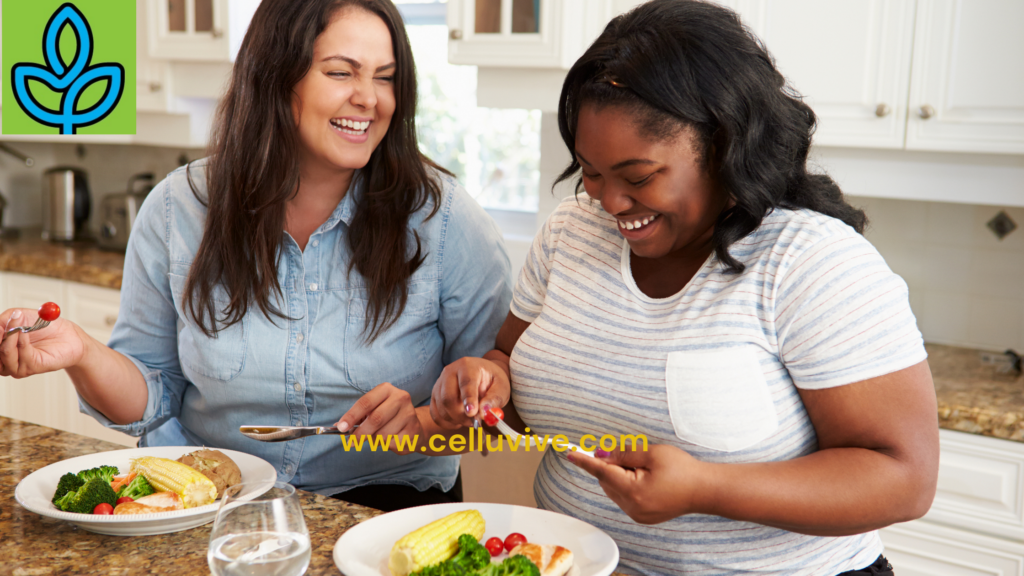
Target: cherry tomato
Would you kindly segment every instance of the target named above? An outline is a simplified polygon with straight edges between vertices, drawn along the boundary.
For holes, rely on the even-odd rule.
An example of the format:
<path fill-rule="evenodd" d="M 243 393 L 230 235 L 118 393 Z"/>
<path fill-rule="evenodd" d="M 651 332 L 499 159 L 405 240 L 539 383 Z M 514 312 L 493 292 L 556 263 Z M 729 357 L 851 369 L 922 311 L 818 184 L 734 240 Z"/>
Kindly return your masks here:
<path fill-rule="evenodd" d="M 500 538 L 496 537 L 492 537 L 486 541 L 485 546 L 488 550 L 492 557 L 497 556 L 502 553 L 503 549 L 503 542 Z"/>
<path fill-rule="evenodd" d="M 514 548 L 518 545 L 527 542 L 527 540 L 525 536 L 519 533 L 511 533 L 505 538 L 504 542 L 504 546 L 506 550 L 510 552 Z"/>
<path fill-rule="evenodd" d="M 133 498 L 126 496 L 117 499 L 116 504 L 119 505 L 126 502 L 134 502 Z"/>
<path fill-rule="evenodd" d="M 46 302 L 38 310 L 38 315 L 42 320 L 50 322 L 55 321 L 60 315 L 60 307 L 56 304 L 52 302 Z"/>
<path fill-rule="evenodd" d="M 113 507 L 108 503 L 103 502 L 97 505 L 94 509 L 92 513 L 98 515 L 113 515 Z"/>
<path fill-rule="evenodd" d="M 499 420 L 503 420 L 504 416 L 502 409 L 497 407 L 491 407 L 487 413 L 485 413 L 483 418 L 485 423 L 489 426 L 496 426 Z"/>

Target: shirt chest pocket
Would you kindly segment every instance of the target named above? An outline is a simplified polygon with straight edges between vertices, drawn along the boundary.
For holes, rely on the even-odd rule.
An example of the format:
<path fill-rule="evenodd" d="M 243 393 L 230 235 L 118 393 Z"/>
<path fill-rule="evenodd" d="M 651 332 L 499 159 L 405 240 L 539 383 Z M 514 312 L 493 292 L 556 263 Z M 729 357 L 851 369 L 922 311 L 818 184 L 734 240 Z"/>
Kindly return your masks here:
<path fill-rule="evenodd" d="M 666 387 L 669 412 L 675 433 L 680 439 L 703 447 L 726 452 L 733 452 L 748 448 L 770 436 L 778 427 L 777 414 L 760 366 L 752 350 L 741 348 L 731 348 L 726 350 L 669 352 L 666 365 Z"/>
<path fill-rule="evenodd" d="M 189 314 L 185 314 L 183 307 L 186 277 L 175 274 L 168 274 L 173 298 L 182 326 L 179 330 L 178 339 L 178 351 L 179 361 L 186 376 L 195 381 L 194 374 L 222 381 L 232 380 L 241 372 L 244 365 L 246 346 L 246 322 L 244 318 L 239 322 L 218 332 L 212 338 L 204 334 Z M 219 286 L 214 293 L 214 306 L 218 313 L 225 309 L 228 303 L 227 296 Z"/>
<path fill-rule="evenodd" d="M 409 294 L 404 310 L 394 323 L 371 342 L 365 329 L 369 310 L 369 303 L 364 294 L 350 297 L 345 340 L 345 363 L 349 382 L 356 388 L 365 392 L 386 381 L 399 388 L 421 375 L 430 356 L 428 352 L 429 344 L 437 334 L 437 296 L 431 291 Z"/>

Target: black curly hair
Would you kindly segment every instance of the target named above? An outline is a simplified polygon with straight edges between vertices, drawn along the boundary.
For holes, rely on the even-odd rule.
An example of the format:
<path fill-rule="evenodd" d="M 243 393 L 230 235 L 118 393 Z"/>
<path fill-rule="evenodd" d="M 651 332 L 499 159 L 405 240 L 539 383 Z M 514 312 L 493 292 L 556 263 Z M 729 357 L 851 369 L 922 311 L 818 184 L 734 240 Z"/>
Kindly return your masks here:
<path fill-rule="evenodd" d="M 560 132 L 573 160 L 555 183 L 570 179 L 581 169 L 574 153 L 578 115 L 582 105 L 621 106 L 631 113 L 641 134 L 654 139 L 672 138 L 689 128 L 700 163 L 733 202 L 717 218 L 712 241 L 716 255 L 730 272 L 742 272 L 745 266 L 728 253 L 729 246 L 754 231 L 774 208 L 809 209 L 841 220 L 862 234 L 867 221 L 864 212 L 848 204 L 837 184 L 828 175 L 808 173 L 806 160 L 817 121 L 814 113 L 787 83 L 763 45 L 742 23 L 734 12 L 711 3 L 694 0 L 652 0 L 610 21 L 605 30 L 568 72 L 560 97 L 558 116 Z"/>

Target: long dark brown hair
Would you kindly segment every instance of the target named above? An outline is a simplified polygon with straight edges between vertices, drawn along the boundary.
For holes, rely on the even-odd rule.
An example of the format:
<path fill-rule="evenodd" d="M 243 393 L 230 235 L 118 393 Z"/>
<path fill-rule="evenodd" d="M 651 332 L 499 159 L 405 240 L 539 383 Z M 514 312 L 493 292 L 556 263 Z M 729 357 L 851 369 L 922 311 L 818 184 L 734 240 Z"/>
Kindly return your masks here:
<path fill-rule="evenodd" d="M 394 86 L 396 106 L 388 131 L 361 173 L 365 188 L 347 235 L 352 255 L 349 272 L 354 269 L 364 278 L 370 306 L 364 332 L 371 341 L 393 324 L 402 312 L 408 296 L 408 279 L 426 259 L 417 234 L 407 231 L 410 216 L 432 201 L 431 217 L 440 205 L 441 187 L 427 169 L 443 170 L 419 152 L 415 131 L 416 81 L 414 61 L 401 16 L 390 0 L 263 0 L 254 14 L 234 64 L 230 85 L 217 111 L 206 175 L 208 198 L 202 198 L 188 175 L 194 193 L 208 208 L 204 234 L 188 276 L 183 307 L 208 337 L 241 320 L 253 304 L 267 317 L 287 318 L 272 302 L 283 295 L 278 279 L 279 254 L 284 235 L 286 203 L 298 191 L 300 139 L 292 109 L 293 89 L 311 67 L 315 42 L 341 8 L 358 7 L 379 16 L 390 30 L 395 59 Z M 229 303 L 218 311 L 213 294 L 219 285 L 226 293 Z"/>
<path fill-rule="evenodd" d="M 826 174 L 811 174 L 807 169 L 807 158 L 816 124 L 816 116 L 787 83 L 761 42 L 746 29 L 735 12 L 708 2 L 692 0 L 652 0 L 611 21 L 600 36 L 569 70 L 561 93 L 558 115 L 559 129 L 572 159 L 555 183 L 569 179 L 581 169 L 574 152 L 578 117 L 582 105 L 621 106 L 631 112 L 642 134 L 655 139 L 666 139 L 686 128 L 692 129 L 695 151 L 710 175 L 735 202 L 717 218 L 712 240 L 716 255 L 729 272 L 741 272 L 745 266 L 728 253 L 729 246 L 754 231 L 773 208 L 806 208 L 841 220 L 862 234 L 867 221 L 864 212 L 848 204 L 837 184 Z"/>

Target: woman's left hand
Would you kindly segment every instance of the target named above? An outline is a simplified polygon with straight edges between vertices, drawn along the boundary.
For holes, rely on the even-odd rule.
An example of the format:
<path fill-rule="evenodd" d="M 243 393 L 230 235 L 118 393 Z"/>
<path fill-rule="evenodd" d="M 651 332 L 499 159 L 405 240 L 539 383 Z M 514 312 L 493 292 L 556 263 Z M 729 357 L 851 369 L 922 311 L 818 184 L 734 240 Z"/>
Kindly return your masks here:
<path fill-rule="evenodd" d="M 647 450 L 623 451 L 618 449 L 602 456 L 592 458 L 584 455 L 572 454 L 569 459 L 578 466 L 597 478 L 603 490 L 631 519 L 641 524 L 657 524 L 691 512 L 696 499 L 700 497 L 698 477 L 702 463 L 678 448 L 667 445 L 651 445 Z"/>
<path fill-rule="evenodd" d="M 363 395 L 342 417 L 337 424 L 339 430 L 344 431 L 360 426 L 350 433 L 354 436 L 373 436 L 392 437 L 388 451 L 397 454 L 409 454 L 409 450 L 399 450 L 394 441 L 397 436 L 414 436 L 423 441 L 424 430 L 408 392 L 398 388 L 389 383 L 382 383 Z"/>

